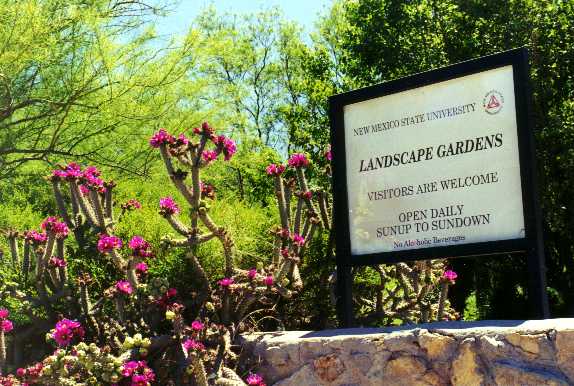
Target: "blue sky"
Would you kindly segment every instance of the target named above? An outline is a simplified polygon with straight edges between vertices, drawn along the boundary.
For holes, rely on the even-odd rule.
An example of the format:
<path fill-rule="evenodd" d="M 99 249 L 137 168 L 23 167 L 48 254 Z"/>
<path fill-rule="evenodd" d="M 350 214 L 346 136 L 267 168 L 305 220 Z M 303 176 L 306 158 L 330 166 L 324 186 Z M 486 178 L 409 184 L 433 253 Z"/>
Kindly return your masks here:
<path fill-rule="evenodd" d="M 284 12 L 286 18 L 297 22 L 302 25 L 307 33 L 312 31 L 315 22 L 319 13 L 329 8 L 333 0 L 224 0 L 181 0 L 172 13 L 168 17 L 159 19 L 156 25 L 157 31 L 161 35 L 181 34 L 186 32 L 191 24 L 193 19 L 206 7 L 213 4 L 219 13 L 229 12 L 234 13 L 251 13 L 259 10 L 277 6 Z"/>

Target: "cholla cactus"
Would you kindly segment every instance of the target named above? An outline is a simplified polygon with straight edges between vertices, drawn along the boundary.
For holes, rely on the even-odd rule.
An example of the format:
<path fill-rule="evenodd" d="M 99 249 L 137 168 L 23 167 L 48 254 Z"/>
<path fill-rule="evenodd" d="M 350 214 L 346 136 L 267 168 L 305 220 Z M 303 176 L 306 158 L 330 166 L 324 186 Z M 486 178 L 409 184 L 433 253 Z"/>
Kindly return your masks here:
<path fill-rule="evenodd" d="M 389 265 L 379 265 L 371 267 L 379 277 L 379 285 L 366 288 L 357 288 L 354 292 L 354 301 L 359 311 L 356 323 L 367 324 L 375 322 L 388 325 L 400 320 L 404 323 L 422 322 L 458 318 L 447 299 L 448 287 L 453 284 L 457 274 L 451 271 L 445 271 L 445 260 L 433 260 Z M 291 273 L 294 279 L 294 287 L 300 287 L 299 265 L 302 261 L 305 250 L 314 233 L 320 228 L 330 231 L 328 251 L 332 253 L 334 246 L 334 230 L 331 223 L 329 194 L 321 189 L 311 190 L 304 171 L 311 166 L 308 159 L 303 153 L 294 153 L 288 160 L 287 165 L 295 170 L 296 179 L 283 179 L 286 166 L 279 164 L 271 164 L 266 169 L 267 174 L 274 178 L 277 201 L 281 223 L 281 228 L 275 230 L 274 264 L 280 268 L 277 280 L 281 280 L 282 274 Z M 330 280 L 332 295 L 332 302 L 336 302 L 335 289 L 335 273 Z M 332 154 L 330 147 L 324 152 L 325 159 L 331 162 Z M 330 167 L 326 166 L 325 175 L 330 176 Z M 363 267 L 354 270 L 355 274 L 367 268 Z"/>
<path fill-rule="evenodd" d="M 8 319 L 9 315 L 9 311 L 0 307 L 0 374 L 1 374 L 5 365 L 7 353 L 6 347 L 6 343 L 5 334 L 11 332 L 13 329 L 13 323 Z"/>
<path fill-rule="evenodd" d="M 277 294 L 287 297 L 292 296 L 284 281 L 278 279 L 279 272 L 274 265 L 246 270 L 240 268 L 236 265 L 234 243 L 226 229 L 216 224 L 209 214 L 208 199 L 213 199 L 213 187 L 201 180 L 201 171 L 221 157 L 227 162 L 236 152 L 236 145 L 232 140 L 222 135 L 217 135 L 210 125 L 204 122 L 202 126 L 193 130 L 194 135 L 191 139 L 182 134 L 176 138 L 162 129 L 155 133 L 150 142 L 151 147 L 158 148 L 170 179 L 186 201 L 189 215 L 188 220 L 181 218 L 182 210 L 172 197 L 163 197 L 159 203 L 159 212 L 182 238 L 177 239 L 167 236 L 162 239 L 165 248 L 184 248 L 195 273 L 195 281 L 202 284 L 200 290 L 194 301 L 195 309 L 190 311 L 192 316 L 212 315 L 212 320 L 221 323 L 224 327 L 198 340 L 197 336 L 189 337 L 184 341 L 185 332 L 183 318 L 179 309 L 172 307 L 165 313 L 173 323 L 174 330 L 181 341 L 187 366 L 186 372 L 200 385 L 207 384 L 207 378 L 217 379 L 217 384 L 244 384 L 226 363 L 235 359 L 235 354 L 230 350 L 231 342 L 241 322 L 254 303 Z M 194 251 L 194 247 L 214 239 L 219 241 L 223 251 L 225 277 L 218 281 L 216 287 L 209 279 Z M 213 355 L 208 354 L 203 348 L 210 345 L 200 342 L 208 342 L 215 347 Z"/>

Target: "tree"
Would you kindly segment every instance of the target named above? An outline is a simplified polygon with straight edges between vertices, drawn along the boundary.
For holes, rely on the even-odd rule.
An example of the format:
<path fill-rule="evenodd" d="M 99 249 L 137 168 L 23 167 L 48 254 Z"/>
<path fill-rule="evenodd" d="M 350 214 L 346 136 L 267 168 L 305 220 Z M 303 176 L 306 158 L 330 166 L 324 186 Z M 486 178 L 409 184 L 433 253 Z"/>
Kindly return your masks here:
<path fill-rule="evenodd" d="M 72 0 L 48 0 L 38 1 L 0 2 L 0 43 L 2 50 L 0 57 L 0 175 L 4 177 L 14 174 L 24 165 L 34 161 L 53 163 L 64 158 L 84 159 L 115 167 L 137 170 L 132 164 L 134 153 L 119 151 L 113 144 L 133 136 L 133 125 L 152 120 L 166 113 L 169 103 L 157 99 L 157 92 L 184 75 L 166 66 L 161 74 L 151 72 L 157 64 L 156 58 L 162 51 L 149 45 L 154 36 L 153 30 L 145 29 L 147 17 L 164 11 L 167 5 L 151 6 L 142 1 Z M 154 103 L 154 107 L 139 108 L 143 103 Z"/>
<path fill-rule="evenodd" d="M 305 55 L 299 102 L 284 109 L 292 146 L 318 153 L 328 144 L 328 96 L 335 93 L 394 79 L 480 56 L 526 45 L 530 49 L 532 90 L 534 98 L 533 119 L 542 179 L 541 187 L 547 235 L 549 283 L 554 315 L 571 315 L 574 311 L 574 261 L 573 257 L 574 204 L 571 193 L 574 185 L 571 169 L 574 159 L 573 97 L 574 93 L 574 6 L 572 2 L 556 1 L 512 0 L 503 4 L 495 0 L 449 1 L 420 0 L 407 2 L 394 0 L 335 1 L 330 13 L 322 20 L 318 36 Z M 520 261 L 505 256 L 491 262 L 481 259 L 481 264 L 461 261 L 459 270 L 471 277 L 484 265 L 489 266 L 487 271 L 481 271 L 479 304 L 483 306 L 483 317 L 507 317 L 506 310 L 524 303 L 528 277 Z M 467 291 L 476 284 L 469 280 Z M 503 292 L 508 295 L 503 299 L 496 294 Z M 454 308 L 460 308 L 463 296 Z"/>

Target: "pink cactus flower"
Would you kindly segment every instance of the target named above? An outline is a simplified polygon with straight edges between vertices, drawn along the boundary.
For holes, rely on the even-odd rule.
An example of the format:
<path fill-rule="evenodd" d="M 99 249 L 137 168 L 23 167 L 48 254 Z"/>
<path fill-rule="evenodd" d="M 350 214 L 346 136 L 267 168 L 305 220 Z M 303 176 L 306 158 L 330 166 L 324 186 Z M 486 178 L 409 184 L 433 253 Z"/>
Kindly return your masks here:
<path fill-rule="evenodd" d="M 4 308 L 0 308 L 0 319 L 6 319 L 8 318 L 10 314 L 8 310 Z"/>
<path fill-rule="evenodd" d="M 90 190 L 86 185 L 82 184 L 80 185 L 79 186 L 79 190 L 82 195 L 85 196 L 89 195 Z"/>
<path fill-rule="evenodd" d="M 214 130 L 207 122 L 203 122 L 200 128 L 196 127 L 193 130 L 194 134 L 203 134 L 210 137 L 214 132 Z"/>
<path fill-rule="evenodd" d="M 145 274 L 148 272 L 148 265 L 144 262 L 140 262 L 136 264 L 135 269 L 138 273 Z"/>
<path fill-rule="evenodd" d="M 52 333 L 52 337 L 60 347 L 68 346 L 74 338 L 82 339 L 85 333 L 83 328 L 79 322 L 71 320 L 66 319 L 62 319 L 56 324 L 55 328 Z"/>
<path fill-rule="evenodd" d="M 173 288 L 169 288 L 166 293 L 166 295 L 169 299 L 170 298 L 177 296 L 178 292 L 177 289 Z"/>
<path fill-rule="evenodd" d="M 105 254 L 121 248 L 122 246 L 122 240 L 115 236 L 110 236 L 105 234 L 101 234 L 97 244 L 98 251 Z"/>
<path fill-rule="evenodd" d="M 63 179 L 67 177 L 67 173 L 65 170 L 57 169 L 52 171 L 52 176 Z"/>
<path fill-rule="evenodd" d="M 81 177 L 82 175 L 82 171 L 80 165 L 76 163 L 72 162 L 66 166 L 64 171 L 66 172 L 65 178 L 68 180 L 74 180 Z"/>
<path fill-rule="evenodd" d="M 280 252 L 282 256 L 286 258 L 289 257 L 289 249 L 287 248 L 282 248 Z"/>
<path fill-rule="evenodd" d="M 154 148 L 158 148 L 162 145 L 167 145 L 172 144 L 175 142 L 175 138 L 171 135 L 164 129 L 162 128 L 152 136 L 149 142 L 152 147 Z"/>
<path fill-rule="evenodd" d="M 268 286 L 272 286 L 274 282 L 274 280 L 273 276 L 269 275 L 265 277 L 264 276 L 263 281 L 264 285 Z"/>
<path fill-rule="evenodd" d="M 142 205 L 141 204 L 138 200 L 134 199 L 129 199 L 125 204 L 127 209 L 141 209 Z"/>
<path fill-rule="evenodd" d="M 25 233 L 25 239 L 35 244 L 44 244 L 47 240 L 47 234 L 43 232 L 40 233 L 34 230 Z"/>
<path fill-rule="evenodd" d="M 159 202 L 160 207 L 160 211 L 162 215 L 171 215 L 178 214 L 180 211 L 179 207 L 171 196 L 161 198 Z"/>
<path fill-rule="evenodd" d="M 279 231 L 279 236 L 283 238 L 289 238 L 290 236 L 290 231 L 287 229 L 284 228 Z"/>
<path fill-rule="evenodd" d="M 266 167 L 266 171 L 268 175 L 277 176 L 281 175 L 284 171 L 285 170 L 285 166 L 280 164 L 279 165 L 273 164 L 271 164 Z"/>
<path fill-rule="evenodd" d="M 204 161 L 208 164 L 217 159 L 218 153 L 214 150 L 204 150 L 202 153 L 202 157 Z"/>
<path fill-rule="evenodd" d="M 292 238 L 294 244 L 295 244 L 301 247 L 302 246 L 305 244 L 305 238 L 302 236 L 298 234 L 294 234 Z"/>
<path fill-rule="evenodd" d="M 125 377 L 129 378 L 130 383 L 128 384 L 131 386 L 149 386 L 151 382 L 155 380 L 155 374 L 151 368 L 149 368 L 146 361 L 128 361 L 122 365 L 120 372 Z"/>
<path fill-rule="evenodd" d="M 154 256 L 151 250 L 151 245 L 140 236 L 135 236 L 129 241 L 128 246 L 132 251 L 134 256 L 145 258 Z"/>
<path fill-rule="evenodd" d="M 191 328 L 196 331 L 199 331 L 203 330 L 204 326 L 204 325 L 201 321 L 197 320 L 194 320 L 191 324 Z"/>
<path fill-rule="evenodd" d="M 328 161 L 332 161 L 332 154 L 331 145 L 329 145 L 325 153 L 325 156 Z"/>
<path fill-rule="evenodd" d="M 57 217 L 47 217 L 41 224 L 41 228 L 47 231 L 50 231 L 54 233 L 55 237 L 60 239 L 65 238 L 69 234 L 69 230 L 67 226 L 64 222 L 60 222 Z"/>
<path fill-rule="evenodd" d="M 182 345 L 185 350 L 188 351 L 192 351 L 190 350 L 197 351 L 202 351 L 206 350 L 204 344 L 193 339 L 188 338 L 184 341 Z"/>
<path fill-rule="evenodd" d="M 0 330 L 6 333 L 7 333 L 13 330 L 13 323 L 9 320 L 4 320 L 0 321 Z"/>
<path fill-rule="evenodd" d="M 297 168 L 304 168 L 309 166 L 309 161 L 304 153 L 295 153 L 289 158 L 288 163 L 289 166 Z"/>
<path fill-rule="evenodd" d="M 67 263 L 65 260 L 65 259 L 57 257 L 54 256 L 49 259 L 49 266 L 53 268 L 61 268 L 66 267 Z"/>
<path fill-rule="evenodd" d="M 224 278 L 220 280 L 219 279 L 218 284 L 223 288 L 227 288 L 233 284 L 234 283 L 234 279 L 232 278 Z"/>
<path fill-rule="evenodd" d="M 234 154 L 236 153 L 237 149 L 236 143 L 232 140 L 229 138 L 225 138 L 223 146 L 224 159 L 225 161 L 229 161 Z"/>
<path fill-rule="evenodd" d="M 313 196 L 313 193 L 310 191 L 305 191 L 307 192 L 303 192 L 301 196 L 302 196 L 303 199 L 307 200 L 311 200 Z"/>
<path fill-rule="evenodd" d="M 189 139 L 182 133 L 183 134 L 179 134 L 179 136 L 177 138 L 177 143 L 183 145 L 187 145 L 189 143 Z"/>
<path fill-rule="evenodd" d="M 133 292 L 133 288 L 129 282 L 125 280 L 121 280 L 116 283 L 116 286 L 115 286 L 118 291 L 126 295 L 131 295 Z"/>
<path fill-rule="evenodd" d="M 443 273 L 443 277 L 448 280 L 454 282 L 457 278 L 458 277 L 457 273 L 451 270 L 447 270 Z"/>
<path fill-rule="evenodd" d="M 265 386 L 265 382 L 264 384 L 263 379 L 260 375 L 251 373 L 246 380 L 247 384 L 251 386 Z"/>
<path fill-rule="evenodd" d="M 247 276 L 250 280 L 252 280 L 256 277 L 257 273 L 257 269 L 253 268 L 248 271 Z"/>

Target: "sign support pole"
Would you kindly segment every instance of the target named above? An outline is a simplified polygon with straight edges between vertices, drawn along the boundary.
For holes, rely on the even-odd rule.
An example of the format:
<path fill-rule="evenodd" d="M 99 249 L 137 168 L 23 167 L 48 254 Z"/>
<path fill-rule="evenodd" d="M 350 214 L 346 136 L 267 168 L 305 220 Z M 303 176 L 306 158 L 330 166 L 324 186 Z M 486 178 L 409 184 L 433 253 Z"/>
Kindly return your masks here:
<path fill-rule="evenodd" d="M 544 253 L 542 249 L 537 247 L 531 249 L 527 252 L 529 279 L 528 296 L 531 308 L 530 313 L 532 319 L 546 319 L 550 317 L 548 298 L 546 288 L 546 269 L 544 261 Z"/>
<path fill-rule="evenodd" d="M 340 264 L 337 268 L 337 280 L 336 284 L 337 294 L 337 311 L 339 323 L 339 328 L 349 328 L 353 326 L 353 317 L 352 284 L 353 284 L 352 267 L 347 264 Z"/>

